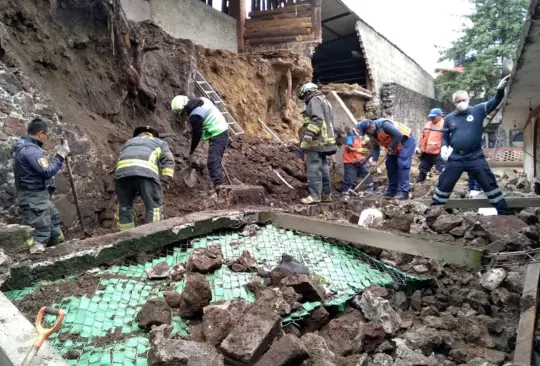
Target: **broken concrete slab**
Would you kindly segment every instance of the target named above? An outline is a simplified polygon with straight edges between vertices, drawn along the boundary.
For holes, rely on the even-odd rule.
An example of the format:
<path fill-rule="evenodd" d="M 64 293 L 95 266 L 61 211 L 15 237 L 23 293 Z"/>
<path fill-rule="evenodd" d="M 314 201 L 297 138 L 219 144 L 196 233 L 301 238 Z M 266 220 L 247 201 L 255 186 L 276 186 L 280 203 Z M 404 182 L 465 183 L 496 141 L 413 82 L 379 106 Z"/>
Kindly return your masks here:
<path fill-rule="evenodd" d="M 152 251 L 179 241 L 211 233 L 215 230 L 224 229 L 239 225 L 239 223 L 248 224 L 260 221 L 258 217 L 261 212 L 273 211 L 269 208 L 252 208 L 244 210 L 201 212 L 137 227 L 129 230 L 105 235 L 89 239 L 72 241 L 56 246 L 48 248 L 45 253 L 31 255 L 27 253 L 15 253 L 12 257 L 17 263 L 11 266 L 11 276 L 5 283 L 4 288 L 16 289 L 30 286 L 37 281 L 58 279 L 79 272 L 100 266 L 100 265 L 145 251 Z"/>
<path fill-rule="evenodd" d="M 222 343 L 219 348 L 229 361 L 234 364 L 254 364 L 270 347 L 272 343 L 281 331 L 281 317 L 275 313 L 256 307 L 252 307 L 232 330 Z"/>
<path fill-rule="evenodd" d="M 230 205 L 263 205 L 265 202 L 265 191 L 264 187 L 260 186 L 250 185 L 223 185 L 219 187 L 218 196 L 218 203 Z"/>
<path fill-rule="evenodd" d="M 191 255 L 188 260 L 187 267 L 190 271 L 198 272 L 204 274 L 212 272 L 218 269 L 222 266 L 223 260 L 223 255 L 221 250 L 221 246 L 217 245 L 210 245 L 205 248 L 199 248 L 194 251 Z"/>
<path fill-rule="evenodd" d="M 168 335 L 170 332 L 170 327 L 166 326 L 160 326 L 150 332 L 151 347 L 148 354 L 148 365 L 176 366 L 180 365 L 193 366 L 224 366 L 224 361 L 223 356 L 212 346 L 208 344 L 200 342 L 190 341 L 179 339 L 171 339 Z"/>
<path fill-rule="evenodd" d="M 282 366 L 299 365 L 308 358 L 308 354 L 306 348 L 298 338 L 290 334 L 287 334 L 273 344 L 270 348 L 254 366 Z"/>
<path fill-rule="evenodd" d="M 306 275 L 291 275 L 281 280 L 281 286 L 292 287 L 294 291 L 301 295 L 304 301 L 323 301 L 325 297 L 325 294 L 323 290 L 310 276 Z"/>
<path fill-rule="evenodd" d="M 501 268 L 491 268 L 483 275 L 480 281 L 481 286 L 488 291 L 492 291 L 499 287 L 505 279 L 507 275 L 506 271 Z"/>
<path fill-rule="evenodd" d="M 185 286 L 180 296 L 179 303 L 179 313 L 182 318 L 191 318 L 202 314 L 204 309 L 210 302 L 212 298 L 212 295 L 209 283 L 207 277 L 197 273 L 188 275 Z"/>
<path fill-rule="evenodd" d="M 169 306 L 164 298 L 154 298 L 148 300 L 143 306 L 139 312 L 136 319 L 139 328 L 149 330 L 153 326 L 158 326 L 164 324 L 171 325 L 171 312 Z"/>

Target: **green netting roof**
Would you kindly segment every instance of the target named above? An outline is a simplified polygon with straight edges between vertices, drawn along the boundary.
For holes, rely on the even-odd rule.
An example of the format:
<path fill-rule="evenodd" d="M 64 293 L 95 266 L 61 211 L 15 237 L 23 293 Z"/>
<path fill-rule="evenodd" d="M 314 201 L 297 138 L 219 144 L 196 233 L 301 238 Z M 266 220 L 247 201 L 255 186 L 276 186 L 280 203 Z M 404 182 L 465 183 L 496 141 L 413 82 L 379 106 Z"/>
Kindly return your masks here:
<path fill-rule="evenodd" d="M 217 233 L 179 244 L 158 254 L 146 263 L 127 263 L 110 267 L 95 274 L 99 279 L 99 284 L 91 296 L 63 297 L 60 293 L 53 304 L 42 304 L 59 308 L 67 312 L 62 328 L 50 338 L 53 345 L 72 365 L 147 365 L 146 357 L 149 347 L 147 334 L 140 331 L 135 320 L 137 313 L 149 298 L 162 296 L 166 286 L 166 281 L 149 281 L 144 271 L 165 260 L 170 266 L 185 262 L 195 249 L 214 244 L 220 244 L 225 259 L 235 259 L 248 249 L 260 266 L 271 269 L 280 263 L 282 254 L 288 254 L 306 265 L 314 276 L 334 296 L 323 305 L 330 306 L 343 306 L 345 302 L 370 285 L 390 286 L 418 280 L 418 278 L 399 271 L 378 261 L 351 247 L 333 244 L 323 239 L 282 229 L 270 225 L 259 230 L 255 236 L 245 237 L 236 232 Z M 254 273 L 235 273 L 225 266 L 207 276 L 212 287 L 213 301 L 228 300 L 240 297 L 252 302 L 255 296 L 243 287 L 253 277 Z M 39 288 L 39 284 L 28 288 L 5 293 L 33 323 L 36 314 L 25 313 L 26 296 Z M 287 322 L 304 317 L 321 303 L 302 303 L 302 308 L 283 320 Z M 186 335 L 189 322 L 173 315 L 173 330 Z M 176 283 L 176 290 L 181 292 L 185 284 L 185 280 Z"/>

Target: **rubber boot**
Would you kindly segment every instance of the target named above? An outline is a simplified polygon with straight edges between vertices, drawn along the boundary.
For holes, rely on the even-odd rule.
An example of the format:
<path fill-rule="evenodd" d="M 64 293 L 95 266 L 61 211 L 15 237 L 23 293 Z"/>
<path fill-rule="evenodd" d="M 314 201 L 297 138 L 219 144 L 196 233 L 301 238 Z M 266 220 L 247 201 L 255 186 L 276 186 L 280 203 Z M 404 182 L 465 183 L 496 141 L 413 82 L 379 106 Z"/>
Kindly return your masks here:
<path fill-rule="evenodd" d="M 394 197 L 394 199 L 399 200 L 407 200 L 409 199 L 409 195 L 403 192 L 398 192 Z"/>
<path fill-rule="evenodd" d="M 421 183 L 425 182 L 426 178 L 427 178 L 427 174 L 422 172 L 420 172 L 418 177 L 416 181 L 416 183 Z"/>

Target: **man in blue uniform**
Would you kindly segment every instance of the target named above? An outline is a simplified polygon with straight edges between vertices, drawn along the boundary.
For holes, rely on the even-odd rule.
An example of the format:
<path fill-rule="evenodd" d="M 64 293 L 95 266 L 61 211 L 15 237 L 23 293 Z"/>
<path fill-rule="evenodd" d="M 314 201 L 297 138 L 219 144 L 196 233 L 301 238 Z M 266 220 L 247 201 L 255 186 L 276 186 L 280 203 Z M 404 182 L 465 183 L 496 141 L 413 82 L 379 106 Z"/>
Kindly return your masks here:
<path fill-rule="evenodd" d="M 441 154 L 441 158 L 448 161 L 445 169 L 440 176 L 431 205 L 444 205 L 448 200 L 454 188 L 462 173 L 466 171 L 472 179 L 477 180 L 490 202 L 497 209 L 498 215 L 509 215 L 508 208 L 503 193 L 497 185 L 496 179 L 487 162 L 482 150 L 481 139 L 483 131 L 483 122 L 487 115 L 495 109 L 502 101 L 505 93 L 504 89 L 510 76 L 506 76 L 498 85 L 496 95 L 487 102 L 470 107 L 468 93 L 464 91 L 459 91 L 453 94 L 453 102 L 456 107 L 456 111 L 452 112 L 445 118 Z"/>
<path fill-rule="evenodd" d="M 18 203 L 24 224 L 33 228 L 28 244 L 31 253 L 43 252 L 48 244 L 53 245 L 64 242 L 64 237 L 61 231 L 61 222 L 59 213 L 51 199 L 54 188 L 52 178 L 58 173 L 70 151 L 67 142 L 57 147 L 55 156 L 51 159 L 46 158 L 42 145 L 47 141 L 48 126 L 45 121 L 37 118 L 31 121 L 27 128 L 27 136 L 22 137 L 13 147 L 12 154 L 14 161 L 14 172 Z"/>

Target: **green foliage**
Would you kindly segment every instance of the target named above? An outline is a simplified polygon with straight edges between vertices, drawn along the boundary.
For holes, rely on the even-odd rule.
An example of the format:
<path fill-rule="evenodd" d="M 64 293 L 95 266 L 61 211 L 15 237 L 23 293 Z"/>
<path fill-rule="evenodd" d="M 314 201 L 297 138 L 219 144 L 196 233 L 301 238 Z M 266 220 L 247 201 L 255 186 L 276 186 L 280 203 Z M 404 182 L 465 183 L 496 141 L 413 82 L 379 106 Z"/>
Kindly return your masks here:
<path fill-rule="evenodd" d="M 516 49 L 521 36 L 526 13 L 530 0 L 470 0 L 474 7 L 473 12 L 465 17 L 470 26 L 464 30 L 462 36 L 447 49 L 441 53 L 441 60 L 449 59 L 455 60 L 466 69 L 463 73 L 456 73 L 450 72 L 437 78 L 436 85 L 440 93 L 440 99 L 445 101 L 450 100 L 454 91 L 461 89 L 469 91 L 472 100 L 476 102 L 490 98 L 501 76 L 501 65 L 504 58 L 515 59 Z"/>

